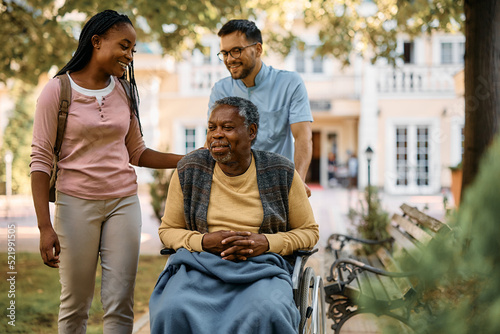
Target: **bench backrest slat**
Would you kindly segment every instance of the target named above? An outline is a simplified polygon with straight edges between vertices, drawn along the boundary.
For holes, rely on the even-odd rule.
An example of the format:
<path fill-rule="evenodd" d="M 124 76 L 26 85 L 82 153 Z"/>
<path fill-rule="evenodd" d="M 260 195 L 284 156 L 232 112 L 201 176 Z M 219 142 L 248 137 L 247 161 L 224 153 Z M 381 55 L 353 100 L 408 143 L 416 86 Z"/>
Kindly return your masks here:
<path fill-rule="evenodd" d="M 393 272 L 401 272 L 401 269 L 395 261 L 392 256 L 386 248 L 382 247 L 375 253 L 382 264 L 383 264 L 386 270 Z M 392 277 L 392 279 L 397 286 L 400 290 L 402 295 L 403 295 L 413 287 L 410 282 L 407 278 L 403 277 Z"/>
<path fill-rule="evenodd" d="M 387 276 L 376 274 L 377 269 L 368 269 L 368 266 L 385 270 L 390 273 L 406 273 L 410 276 L 415 264 L 421 261 L 424 253 L 422 252 L 431 242 L 435 242 L 434 238 L 439 234 L 451 231 L 448 225 L 429 216 L 404 203 L 401 207 L 403 214 L 394 214 L 386 230 L 393 240 L 392 244 L 385 243 L 374 253 L 365 253 L 362 247 L 348 247 L 335 251 L 336 259 L 353 258 L 368 265 L 357 274 L 355 264 L 351 267 L 340 269 L 338 273 L 339 282 L 344 282 L 348 273 L 354 273 L 357 278 L 345 284 L 343 294 L 350 298 L 364 296 L 379 301 L 388 302 L 391 308 L 392 301 L 407 301 L 414 303 L 413 294 L 417 293 L 413 286 L 420 283 L 416 280 L 405 275 L 401 276 L 388 274 Z M 351 239 L 355 242 L 360 240 Z"/>
<path fill-rule="evenodd" d="M 397 246 L 405 250 L 417 263 L 420 259 L 420 253 L 418 249 L 417 245 L 405 235 L 401 231 L 395 227 L 391 225 L 387 226 L 387 231 L 389 234 L 395 241 L 393 245 L 394 249 L 393 248 L 394 253 L 398 253 Z"/>
<path fill-rule="evenodd" d="M 432 236 L 427 233 L 411 221 L 405 218 L 398 214 L 393 214 L 392 220 L 396 225 L 400 226 L 402 230 L 403 230 L 424 245 L 428 244 L 432 240 Z"/>
<path fill-rule="evenodd" d="M 374 279 L 378 279 L 380 284 L 385 292 L 389 300 L 394 300 L 402 298 L 404 295 L 400 290 L 399 285 L 394 281 L 392 277 L 381 275 L 374 275 Z M 384 268 L 384 266 L 381 262 L 380 258 L 377 254 L 373 254 L 367 258 L 371 266 L 378 268 Z"/>
<path fill-rule="evenodd" d="M 435 232 L 437 232 L 444 227 L 450 229 L 447 225 L 434 218 L 427 215 L 417 209 L 406 204 L 402 204 L 400 207 L 405 214 L 414 219 L 424 226 Z"/>

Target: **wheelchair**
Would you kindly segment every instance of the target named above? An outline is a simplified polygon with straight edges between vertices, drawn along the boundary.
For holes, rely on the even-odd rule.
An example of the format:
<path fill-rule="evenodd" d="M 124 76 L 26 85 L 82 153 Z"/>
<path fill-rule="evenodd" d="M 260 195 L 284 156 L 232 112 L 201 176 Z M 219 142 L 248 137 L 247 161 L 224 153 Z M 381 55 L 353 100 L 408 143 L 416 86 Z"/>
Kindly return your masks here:
<path fill-rule="evenodd" d="M 292 284 L 295 303 L 299 310 L 300 315 L 299 334 L 326 334 L 326 322 L 325 301 L 323 280 L 320 275 L 316 275 L 312 267 L 305 267 L 308 258 L 319 250 L 317 248 L 312 250 L 300 250 L 296 251 L 290 256 L 284 258 L 291 263 L 294 267 L 292 275 Z M 165 248 L 160 251 L 160 255 L 171 255 L 175 253 L 174 249 Z M 166 269 L 169 263 L 168 259 L 165 267 Z"/>

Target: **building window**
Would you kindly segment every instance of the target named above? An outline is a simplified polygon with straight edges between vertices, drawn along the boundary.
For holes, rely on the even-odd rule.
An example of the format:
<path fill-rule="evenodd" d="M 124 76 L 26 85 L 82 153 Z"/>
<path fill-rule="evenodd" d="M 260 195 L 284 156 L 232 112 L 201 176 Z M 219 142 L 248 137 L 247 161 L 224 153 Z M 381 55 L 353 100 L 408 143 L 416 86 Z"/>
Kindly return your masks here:
<path fill-rule="evenodd" d="M 465 44 L 464 42 L 460 42 L 458 45 L 459 53 L 459 60 L 458 58 L 459 63 L 464 63 L 465 55 Z"/>
<path fill-rule="evenodd" d="M 295 62 L 296 72 L 301 73 L 305 73 L 305 62 L 304 51 L 297 50 L 295 57 Z"/>
<path fill-rule="evenodd" d="M 196 129 L 194 128 L 186 128 L 185 131 L 185 154 L 189 153 L 194 150 L 196 149 Z"/>
<path fill-rule="evenodd" d="M 317 57 L 313 57 L 313 73 L 323 73 L 323 57 L 321 56 L 315 56 Z"/>
<path fill-rule="evenodd" d="M 453 43 L 446 42 L 445 43 L 441 43 L 441 64 L 452 64 L 453 62 L 453 54 L 452 49 L 453 51 L 452 44 Z"/>
<path fill-rule="evenodd" d="M 404 42 L 403 49 L 403 59 L 405 64 L 411 64 L 415 63 L 414 56 L 414 43 L 412 42 Z"/>
<path fill-rule="evenodd" d="M 203 64 L 205 64 L 206 65 L 211 64 L 211 48 L 209 47 L 206 48 L 207 53 L 203 53 Z"/>
<path fill-rule="evenodd" d="M 192 151 L 204 146 L 206 139 L 207 128 L 206 127 L 206 121 L 200 119 L 195 121 L 191 120 L 181 121 L 174 122 L 174 145 L 172 150 L 184 154 L 190 153 Z"/>
<path fill-rule="evenodd" d="M 417 161 L 416 172 L 416 180 L 418 186 L 429 186 L 429 128 L 426 126 L 418 126 L 417 129 L 417 156 L 416 163 Z"/>
<path fill-rule="evenodd" d="M 449 157 L 451 158 L 449 162 L 450 166 L 456 166 L 463 161 L 464 147 L 464 116 L 457 116 L 452 118 L 450 124 L 451 125 L 450 130 L 450 148 L 449 146 L 450 153 Z"/>
<path fill-rule="evenodd" d="M 331 101 L 327 100 L 310 100 L 310 106 L 312 111 L 330 111 L 331 109 Z"/>
<path fill-rule="evenodd" d="M 440 181 L 441 167 L 440 153 L 440 143 L 433 139 L 434 129 L 439 129 L 439 118 L 409 119 L 398 118 L 388 122 L 389 128 L 386 136 L 387 162 L 386 185 L 388 193 L 399 194 L 431 194 L 437 192 L 441 186 Z M 451 145 L 450 156 L 452 162 L 454 153 L 457 157 L 459 153 L 458 140 L 455 140 L 456 145 Z M 459 139 L 459 127 L 453 124 L 451 136 Z"/>
<path fill-rule="evenodd" d="M 211 58 L 209 54 L 208 55 L 204 55 L 203 62 L 206 65 L 211 64 Z"/>
<path fill-rule="evenodd" d="M 463 161 L 464 149 L 465 138 L 464 131 L 464 126 L 462 126 L 460 130 L 461 132 L 461 161 Z"/>
<path fill-rule="evenodd" d="M 396 185 L 401 186 L 408 186 L 408 142 L 407 137 L 408 129 L 405 127 L 396 127 L 396 170 L 397 174 Z"/>

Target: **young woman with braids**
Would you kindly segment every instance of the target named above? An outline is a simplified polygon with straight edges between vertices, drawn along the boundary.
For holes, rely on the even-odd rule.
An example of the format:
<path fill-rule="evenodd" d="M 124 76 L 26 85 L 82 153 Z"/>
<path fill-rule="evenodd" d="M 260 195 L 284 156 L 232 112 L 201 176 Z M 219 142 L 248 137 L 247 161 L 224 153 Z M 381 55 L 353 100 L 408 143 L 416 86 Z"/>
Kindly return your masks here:
<path fill-rule="evenodd" d="M 129 18 L 114 11 L 107 10 L 93 16 L 83 27 L 76 52 L 70 61 L 57 73 L 68 75 L 71 83 L 72 97 L 60 154 L 55 211 L 54 228 L 50 222 L 48 185 L 57 130 L 57 119 L 60 95 L 59 78 L 52 78 L 44 88 L 37 102 L 33 135 L 31 167 L 32 190 L 40 234 L 40 250 L 43 261 L 49 267 L 59 268 L 61 287 L 61 302 L 59 316 L 59 333 L 85 333 L 88 315 L 93 295 L 97 263 L 100 256 L 102 271 L 101 295 L 104 311 L 104 333 L 131 333 L 133 326 L 133 293 L 139 255 L 141 224 L 141 214 L 137 191 L 137 178 L 132 165 L 154 168 L 175 168 L 182 155 L 157 152 L 147 148 L 143 141 L 138 109 L 138 92 L 134 77 L 133 62 L 136 40 L 136 33 Z M 124 89 L 118 78 L 126 77 L 127 68 L 131 95 L 130 102 Z"/>

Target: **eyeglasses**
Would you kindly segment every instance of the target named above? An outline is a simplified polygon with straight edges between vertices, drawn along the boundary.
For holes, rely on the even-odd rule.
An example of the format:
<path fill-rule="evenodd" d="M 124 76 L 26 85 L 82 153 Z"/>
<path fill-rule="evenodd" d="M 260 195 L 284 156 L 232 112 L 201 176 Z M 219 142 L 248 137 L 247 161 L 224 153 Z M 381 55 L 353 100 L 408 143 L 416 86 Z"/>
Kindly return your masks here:
<path fill-rule="evenodd" d="M 230 54 L 232 58 L 236 59 L 240 57 L 243 50 L 251 46 L 258 44 L 258 42 L 256 42 L 254 43 L 244 47 L 237 47 L 232 49 L 228 52 L 229 51 L 220 51 L 217 55 L 220 60 L 223 61 L 228 58 L 228 54 Z"/>

